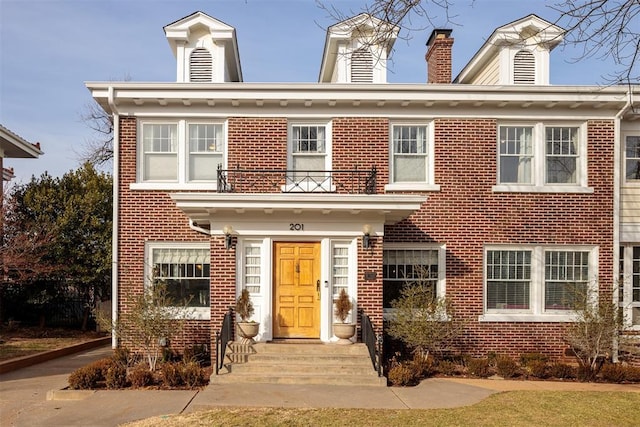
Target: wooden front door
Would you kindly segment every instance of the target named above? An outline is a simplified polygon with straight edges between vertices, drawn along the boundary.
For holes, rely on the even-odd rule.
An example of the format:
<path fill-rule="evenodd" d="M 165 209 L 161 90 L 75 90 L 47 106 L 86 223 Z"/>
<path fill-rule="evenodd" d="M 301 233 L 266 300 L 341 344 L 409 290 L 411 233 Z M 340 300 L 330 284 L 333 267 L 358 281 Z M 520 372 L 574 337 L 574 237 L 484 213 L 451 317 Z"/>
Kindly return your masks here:
<path fill-rule="evenodd" d="M 320 243 L 304 243 L 276 242 L 274 246 L 275 262 L 274 275 L 274 338 L 320 338 Z"/>

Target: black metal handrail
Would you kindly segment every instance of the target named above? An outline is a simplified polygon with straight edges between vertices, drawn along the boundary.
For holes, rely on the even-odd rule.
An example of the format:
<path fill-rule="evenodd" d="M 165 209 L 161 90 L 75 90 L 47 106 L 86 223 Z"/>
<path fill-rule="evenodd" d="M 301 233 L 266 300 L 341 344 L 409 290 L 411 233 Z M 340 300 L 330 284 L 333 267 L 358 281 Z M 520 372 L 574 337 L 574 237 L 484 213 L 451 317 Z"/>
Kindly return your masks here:
<path fill-rule="evenodd" d="M 382 347 L 382 336 L 377 335 L 369 317 L 365 314 L 364 310 L 360 309 L 362 332 L 362 341 L 366 344 L 373 365 L 373 369 L 377 371 L 379 377 L 382 377 L 382 362 L 383 358 Z"/>
<path fill-rule="evenodd" d="M 220 164 L 217 171 L 217 186 L 218 192 L 290 192 L 294 193 L 303 192 L 340 192 L 352 194 L 376 194 L 377 170 L 375 166 L 370 169 L 334 170 L 291 170 L 269 169 L 242 169 L 239 165 L 234 169 L 223 169 Z"/>
<path fill-rule="evenodd" d="M 220 331 L 216 331 L 216 361 L 215 372 L 217 376 L 219 374 L 219 370 L 223 367 L 227 344 L 233 339 L 233 320 L 234 316 L 233 312 L 233 308 L 230 307 L 227 313 L 225 314 Z"/>

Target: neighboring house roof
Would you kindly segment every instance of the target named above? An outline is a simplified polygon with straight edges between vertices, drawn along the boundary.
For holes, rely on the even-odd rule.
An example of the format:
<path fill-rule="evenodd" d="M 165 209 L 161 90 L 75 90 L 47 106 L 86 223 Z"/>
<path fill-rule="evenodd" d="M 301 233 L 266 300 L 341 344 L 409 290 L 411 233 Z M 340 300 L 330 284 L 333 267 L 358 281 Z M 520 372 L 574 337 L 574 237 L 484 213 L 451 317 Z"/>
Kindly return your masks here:
<path fill-rule="evenodd" d="M 30 143 L 23 138 L 1 125 L 0 126 L 0 153 L 3 158 L 36 158 L 43 153 L 40 148 L 40 144 L 38 143 L 34 144 Z"/>
<path fill-rule="evenodd" d="M 543 19 L 534 14 L 531 14 L 502 26 L 495 30 L 454 80 L 454 83 L 465 83 L 473 79 L 474 76 L 483 70 L 487 63 L 495 57 L 503 46 L 508 45 L 530 44 L 531 43 L 544 46 L 550 51 L 554 48 L 561 42 L 566 31 L 550 22 Z"/>
<path fill-rule="evenodd" d="M 319 77 L 319 82 L 330 82 L 337 62 L 338 48 L 340 42 L 345 42 L 357 39 L 372 39 L 381 38 L 386 41 L 386 51 L 387 57 L 391 50 L 399 33 L 400 27 L 391 24 L 366 13 L 363 13 L 328 27 L 325 43 Z"/>
<path fill-rule="evenodd" d="M 194 13 L 165 26 L 164 31 L 175 57 L 177 57 L 178 45 L 189 41 L 191 32 L 198 27 L 203 27 L 207 29 L 214 40 L 219 43 L 225 43 L 231 48 L 225 49 L 225 62 L 228 67 L 231 81 L 242 81 L 242 73 L 239 52 L 236 35 L 235 28 L 200 11 Z"/>
<path fill-rule="evenodd" d="M 3 168 L 2 173 L 2 181 L 8 181 L 14 178 L 13 169 L 11 168 Z"/>

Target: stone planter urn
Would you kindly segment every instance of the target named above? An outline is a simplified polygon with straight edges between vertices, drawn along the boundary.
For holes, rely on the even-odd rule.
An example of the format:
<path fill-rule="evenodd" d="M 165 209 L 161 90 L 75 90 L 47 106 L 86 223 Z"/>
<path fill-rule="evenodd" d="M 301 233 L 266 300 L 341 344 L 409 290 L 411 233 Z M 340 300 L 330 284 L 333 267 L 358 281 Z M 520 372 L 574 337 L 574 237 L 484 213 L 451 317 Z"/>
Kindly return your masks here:
<path fill-rule="evenodd" d="M 356 324 L 346 323 L 334 323 L 333 326 L 334 335 L 339 339 L 335 344 L 346 345 L 354 344 L 353 342 L 349 339 L 355 335 L 356 328 Z"/>
<path fill-rule="evenodd" d="M 237 326 L 236 331 L 240 339 L 240 343 L 245 344 L 252 344 L 255 342 L 253 338 L 258 335 L 259 331 L 260 323 L 256 322 L 237 322 L 236 325 Z"/>

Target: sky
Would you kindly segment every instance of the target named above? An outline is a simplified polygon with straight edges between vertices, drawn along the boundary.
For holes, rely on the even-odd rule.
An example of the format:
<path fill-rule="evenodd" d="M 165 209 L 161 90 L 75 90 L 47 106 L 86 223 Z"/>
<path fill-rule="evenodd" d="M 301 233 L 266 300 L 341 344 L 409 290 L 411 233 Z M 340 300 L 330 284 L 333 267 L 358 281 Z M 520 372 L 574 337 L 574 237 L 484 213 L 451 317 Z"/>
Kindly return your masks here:
<path fill-rule="evenodd" d="M 81 117 L 92 100 L 84 84 L 88 81 L 176 82 L 175 59 L 163 32 L 163 27 L 196 11 L 201 11 L 236 28 L 244 82 L 317 82 L 327 27 L 335 23 L 334 19 L 313 0 L 29 0 L 0 0 L 0 124 L 32 143 L 40 142 L 44 154 L 37 159 L 4 159 L 4 167 L 14 167 L 13 185 L 25 183 L 45 172 L 57 177 L 78 167 L 86 142 L 95 136 Z M 400 33 L 387 74 L 390 83 L 422 83 L 426 81 L 425 44 L 434 26 L 453 29 L 453 73 L 455 77 L 496 28 L 532 13 L 553 22 L 558 14 L 548 7 L 559 0 L 449 0 L 454 4 L 449 13 L 453 22 L 448 22 L 443 10 L 431 8 L 432 23 L 416 17 Z M 575 62 L 581 51 L 562 44 L 551 53 L 550 84 L 601 84 L 613 64 L 596 58 Z M 350 16 L 361 13 L 365 0 L 323 0 L 324 4 Z"/>

